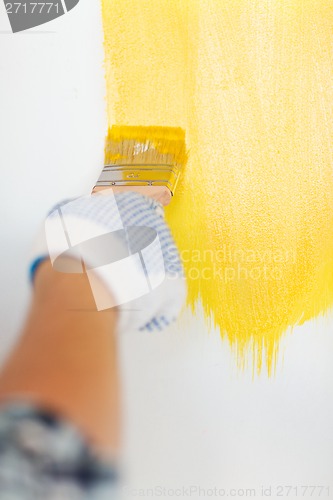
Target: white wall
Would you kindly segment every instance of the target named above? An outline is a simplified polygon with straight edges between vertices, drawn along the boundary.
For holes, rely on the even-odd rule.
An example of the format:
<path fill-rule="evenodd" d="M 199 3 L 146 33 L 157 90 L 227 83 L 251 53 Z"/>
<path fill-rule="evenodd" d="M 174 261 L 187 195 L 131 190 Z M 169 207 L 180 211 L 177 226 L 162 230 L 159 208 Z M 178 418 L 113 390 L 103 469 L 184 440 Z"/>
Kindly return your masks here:
<path fill-rule="evenodd" d="M 120 341 L 125 411 L 125 460 L 127 464 L 126 484 L 131 491 L 127 498 L 142 497 L 144 492 L 132 490 L 159 486 L 171 489 L 184 486 L 185 490 L 161 494 L 160 498 L 204 498 L 204 491 L 186 490 L 192 484 L 207 488 L 256 488 L 256 498 L 262 497 L 261 488 L 272 485 L 272 498 L 278 497 L 276 486 L 331 485 L 330 499 L 333 494 L 333 318 L 311 322 L 287 335 L 281 344 L 285 360 L 279 364 L 275 378 L 269 379 L 264 375 L 252 381 L 251 370 L 241 374 L 237 371 L 226 341 L 221 342 L 217 333 L 208 333 L 201 315 L 195 319 L 187 312 L 176 327 L 157 335 L 127 334 Z M 2 2 L 0 6 L 0 121 L 1 201 L 1 334 L 0 355 L 3 359 L 23 320 L 28 301 L 27 260 L 28 248 L 46 211 L 58 200 L 88 192 L 96 178 L 102 165 L 104 136 L 106 129 L 101 22 L 98 1 L 81 0 L 78 6 L 65 16 L 31 31 L 12 35 Z M 288 499 L 309 498 L 311 493 L 300 490 L 290 492 Z M 245 497 L 247 492 L 228 490 L 224 496 Z M 316 490 L 311 499 L 327 498 L 327 491 Z M 159 489 L 146 498 L 159 498 Z M 215 492 L 206 491 L 206 496 Z"/>

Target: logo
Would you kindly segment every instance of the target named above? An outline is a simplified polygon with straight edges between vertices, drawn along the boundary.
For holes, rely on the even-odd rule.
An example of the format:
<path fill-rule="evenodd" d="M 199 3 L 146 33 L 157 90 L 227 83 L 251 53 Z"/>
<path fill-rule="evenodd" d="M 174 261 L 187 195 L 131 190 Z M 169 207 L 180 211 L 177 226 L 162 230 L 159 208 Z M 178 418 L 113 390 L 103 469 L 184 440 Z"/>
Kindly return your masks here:
<path fill-rule="evenodd" d="M 10 2 L 3 0 L 13 33 L 23 31 L 49 22 L 63 15 L 74 8 L 78 4 L 80 0 L 56 0 L 49 2 L 33 2 L 28 0 L 21 2 Z"/>
<path fill-rule="evenodd" d="M 162 283 L 165 278 L 165 268 L 163 254 L 158 234 L 154 228 L 142 225 L 133 225 L 125 227 L 112 190 L 107 190 L 107 196 L 98 194 L 89 195 L 64 203 L 52 210 L 45 222 L 45 234 L 50 258 L 54 269 L 60 272 L 87 274 L 95 301 L 97 310 L 103 310 L 117 305 L 124 304 L 148 294 Z"/>

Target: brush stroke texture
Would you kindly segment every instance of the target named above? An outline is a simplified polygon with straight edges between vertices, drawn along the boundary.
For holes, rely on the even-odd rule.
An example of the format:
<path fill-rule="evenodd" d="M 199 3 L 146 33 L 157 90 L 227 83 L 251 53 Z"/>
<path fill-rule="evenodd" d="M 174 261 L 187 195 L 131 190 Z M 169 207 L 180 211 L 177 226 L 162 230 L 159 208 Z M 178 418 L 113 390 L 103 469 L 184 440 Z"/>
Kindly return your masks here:
<path fill-rule="evenodd" d="M 105 62 L 109 124 L 179 126 L 186 130 L 190 159 L 167 216 L 182 253 L 189 285 L 188 301 L 194 311 L 200 299 L 207 317 L 229 341 L 241 368 L 251 350 L 254 365 L 260 372 L 265 358 L 269 374 L 275 365 L 280 336 L 292 327 L 329 311 L 333 304 L 333 85 L 333 4 L 331 0 L 101 0 L 105 38 Z"/>

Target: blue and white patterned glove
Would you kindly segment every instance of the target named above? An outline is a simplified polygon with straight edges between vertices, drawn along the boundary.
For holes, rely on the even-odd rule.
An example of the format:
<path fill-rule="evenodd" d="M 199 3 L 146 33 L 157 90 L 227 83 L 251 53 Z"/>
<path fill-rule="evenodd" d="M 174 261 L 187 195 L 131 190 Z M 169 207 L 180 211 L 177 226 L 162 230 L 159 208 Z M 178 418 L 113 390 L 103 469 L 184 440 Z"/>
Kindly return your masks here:
<path fill-rule="evenodd" d="M 45 231 L 39 237 L 33 250 L 31 269 L 32 278 L 41 260 L 50 257 L 55 270 L 63 272 L 87 272 L 97 309 L 102 310 L 117 304 L 120 311 L 118 330 L 161 330 L 176 319 L 185 301 L 186 289 L 180 257 L 169 229 L 164 219 L 162 205 L 153 199 L 134 192 L 125 192 L 114 194 L 110 189 L 76 199 L 62 202 L 52 209 L 45 222 Z"/>

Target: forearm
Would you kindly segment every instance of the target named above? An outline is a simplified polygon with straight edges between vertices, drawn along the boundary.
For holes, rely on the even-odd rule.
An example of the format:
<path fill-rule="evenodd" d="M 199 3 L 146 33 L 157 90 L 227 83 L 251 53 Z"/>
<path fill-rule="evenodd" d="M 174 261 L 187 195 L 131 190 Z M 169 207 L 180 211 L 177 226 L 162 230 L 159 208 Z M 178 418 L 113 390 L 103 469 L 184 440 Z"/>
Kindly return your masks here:
<path fill-rule="evenodd" d="M 8 361 L 0 378 L 0 403 L 15 399 L 32 401 L 48 410 L 54 411 L 80 427 L 91 443 L 105 452 L 113 455 L 119 446 L 119 382 L 117 366 L 115 329 L 117 325 L 121 331 L 129 329 L 150 331 L 163 329 L 177 317 L 185 299 L 186 291 L 181 262 L 170 231 L 165 222 L 158 202 L 135 192 L 105 193 L 58 204 L 49 214 L 47 228 L 50 241 L 56 245 L 50 249 L 45 243 L 45 235 L 38 243 L 32 265 L 34 276 L 34 294 L 31 309 L 20 341 Z M 81 257 L 96 279 L 100 276 L 93 294 L 86 274 L 70 274 L 54 271 L 49 261 L 39 264 L 36 272 L 35 263 L 47 255 L 63 256 L 63 245 L 55 238 L 61 213 L 61 225 L 69 228 L 82 229 L 82 233 L 78 241 L 85 241 L 101 234 L 113 236 L 104 250 L 110 252 L 110 259 L 99 265 L 82 249 Z M 117 266 L 119 260 L 123 264 L 123 254 L 119 257 L 113 246 L 118 249 L 123 244 L 125 258 L 130 257 L 131 266 L 123 279 Z M 141 229 L 131 235 L 131 242 L 117 236 L 117 230 L 135 227 Z M 102 302 L 101 310 L 97 312 L 94 297 Z M 149 239 L 145 231 L 149 227 Z M 154 288 L 148 293 L 149 286 Z M 112 307 L 116 303 L 119 309 Z"/>
<path fill-rule="evenodd" d="M 68 418 L 81 429 L 96 447 L 108 454 L 114 454 L 119 446 L 119 386 L 115 332 L 117 316 L 116 308 L 97 312 L 86 274 L 73 274 L 59 273 L 53 270 L 48 260 L 39 267 L 35 277 L 35 289 L 31 309 L 20 342 L 6 364 L 0 379 L 0 401 L 12 399 L 26 399 L 53 410 Z"/>

